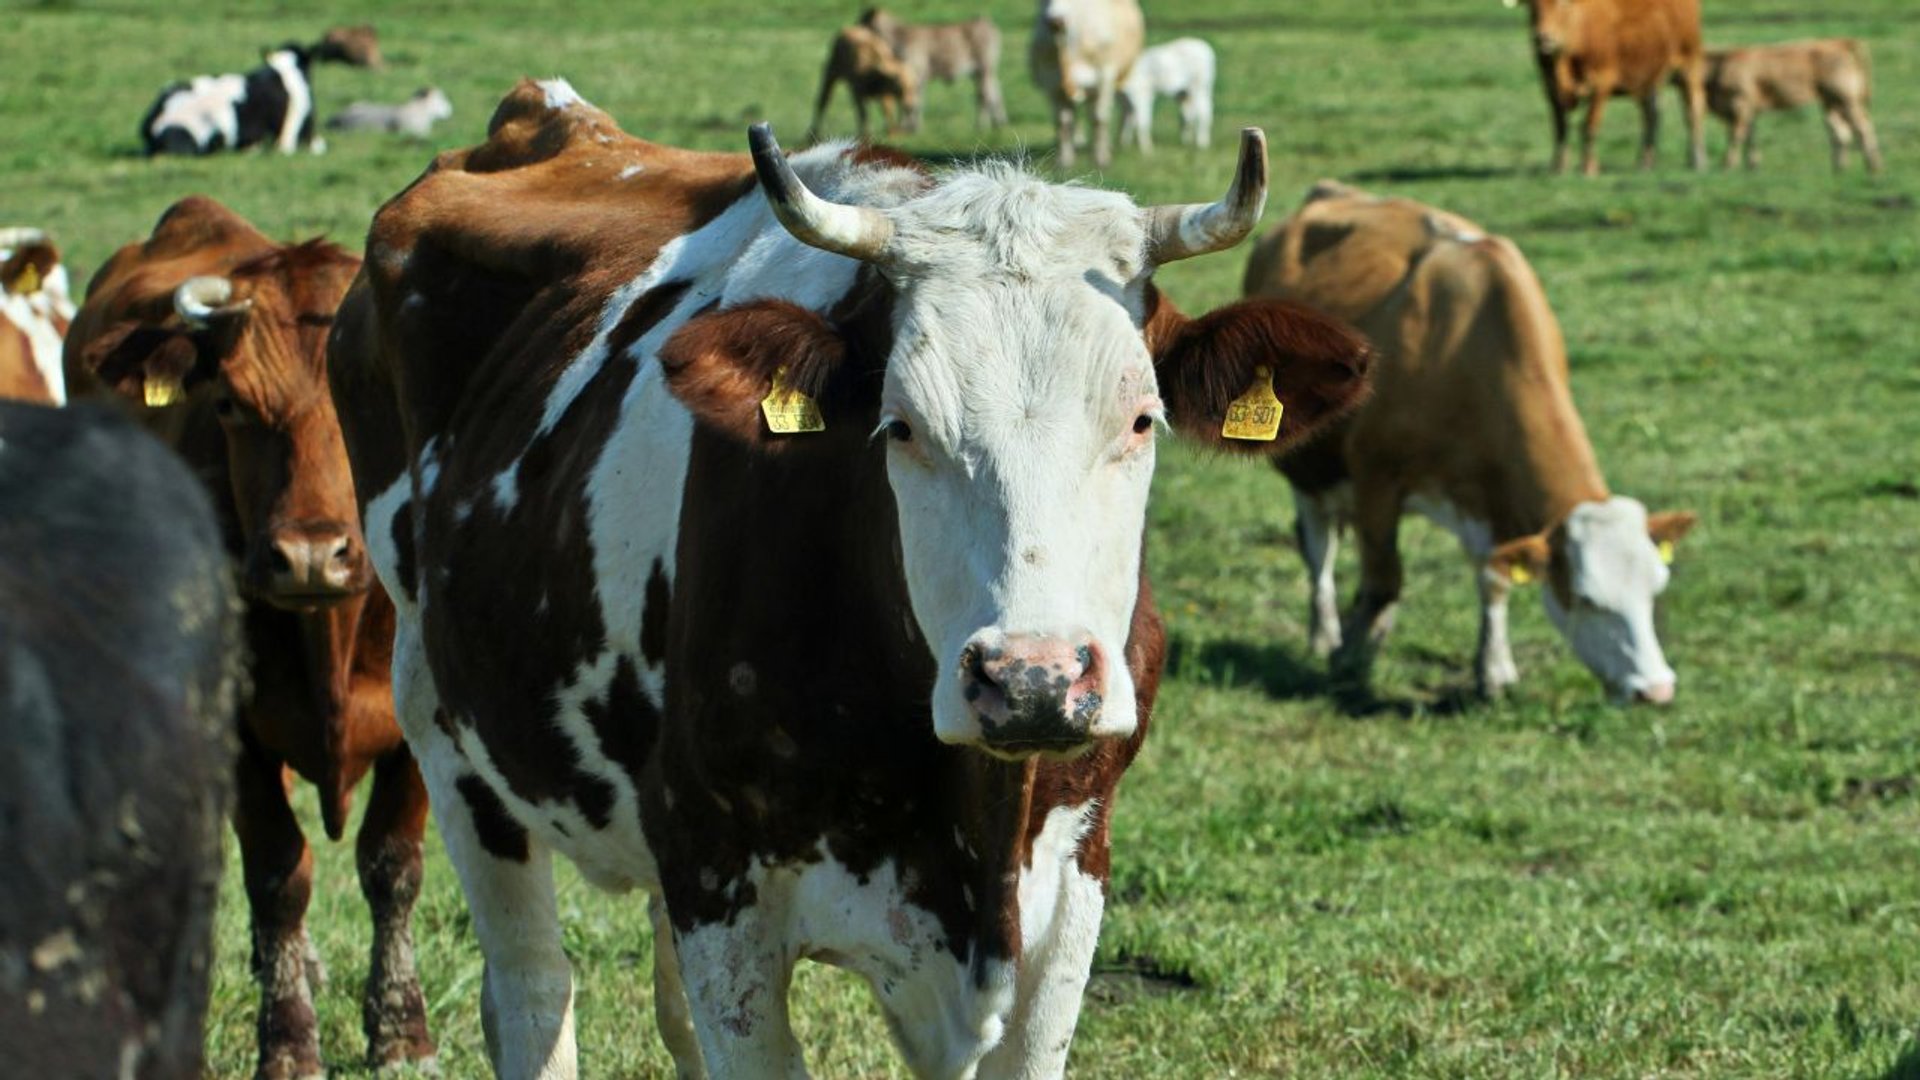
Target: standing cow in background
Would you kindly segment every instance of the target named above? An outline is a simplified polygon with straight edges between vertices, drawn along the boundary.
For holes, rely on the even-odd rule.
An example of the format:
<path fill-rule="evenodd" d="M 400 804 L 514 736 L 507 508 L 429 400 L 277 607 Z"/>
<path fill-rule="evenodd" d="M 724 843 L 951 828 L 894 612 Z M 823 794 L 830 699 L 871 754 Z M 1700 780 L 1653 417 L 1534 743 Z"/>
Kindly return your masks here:
<path fill-rule="evenodd" d="M 198 1080 L 211 969 L 210 955 L 220 872 L 220 829 L 232 790 L 233 712 L 240 681 L 237 605 L 214 514 L 195 477 L 165 448 L 120 415 L 94 406 L 58 410 L 0 401 L 0 745 L 0 1020 L 0 1060 L 8 1077 L 138 1077 L 144 1080 Z"/>
<path fill-rule="evenodd" d="M 1404 511 L 1421 512 L 1457 535 L 1475 572 L 1483 603 L 1476 673 L 1482 693 L 1496 695 L 1518 679 L 1507 636 L 1507 598 L 1512 585 L 1539 579 L 1546 611 L 1580 658 L 1618 699 L 1665 703 L 1676 689 L 1654 627 L 1655 598 L 1668 582 L 1667 558 L 1694 521 L 1692 513 L 1648 513 L 1641 503 L 1609 492 L 1572 399 L 1562 334 L 1530 267 L 1513 244 L 1462 218 L 1403 199 L 1384 199 L 1324 181 L 1298 212 L 1259 241 L 1246 271 L 1245 294 L 1292 299 L 1356 324 L 1380 350 L 1373 398 L 1335 431 L 1279 464 L 1294 487 L 1299 545 L 1312 579 L 1311 646 L 1349 676 L 1363 676 L 1391 627 L 1403 581 L 1396 532 Z M 1338 529 L 1350 522 L 1360 544 L 1361 582 L 1343 628 L 1338 617 L 1332 568 Z"/>
<path fill-rule="evenodd" d="M 902 127 L 909 131 L 916 129 L 919 112 L 918 82 L 912 69 L 902 63 L 882 37 L 863 26 L 849 26 L 838 32 L 831 46 L 829 58 L 825 66 L 808 137 L 817 141 L 835 83 L 845 81 L 858 117 L 860 139 L 869 139 L 868 100 L 879 102 L 890 135 Z"/>
<path fill-rule="evenodd" d="M 271 141 L 282 154 L 290 154 L 303 144 L 316 154 L 325 151 L 325 141 L 315 138 L 314 104 L 309 76 L 311 54 L 302 46 L 287 44 L 265 54 L 265 65 L 248 73 L 193 77 L 192 81 L 174 84 L 163 90 L 141 122 L 141 136 L 148 156 L 163 153 L 202 155 L 225 149 L 240 149 Z"/>
<path fill-rule="evenodd" d="M 61 361 L 62 343 L 75 312 L 71 298 L 67 270 L 61 262 L 59 251 L 44 231 L 36 228 L 0 227 L 0 397 L 56 405 L 65 401 L 65 385 Z"/>
<path fill-rule="evenodd" d="M 973 79 L 976 91 L 976 126 L 999 127 L 1009 123 L 997 74 L 1002 47 L 1000 31 L 988 17 L 961 22 L 933 24 L 905 24 L 883 8 L 867 8 L 858 21 L 881 36 L 913 74 L 922 94 L 931 82 L 950 83 L 967 76 Z M 917 107 L 909 119 L 910 130 L 917 130 L 921 119 Z"/>
<path fill-rule="evenodd" d="M 1216 56 L 1211 46 L 1199 38 L 1183 38 L 1145 50 L 1121 87 L 1121 101 L 1125 112 L 1119 137 L 1123 144 L 1131 131 L 1141 152 L 1151 152 L 1153 104 L 1156 96 L 1174 97 L 1180 108 L 1182 144 L 1208 148 L 1213 114 L 1213 92 L 1216 73 Z"/>
<path fill-rule="evenodd" d="M 393 608 L 369 568 L 349 466 L 327 382 L 325 340 L 359 260 L 324 240 L 280 246 L 220 204 L 195 196 L 171 206 L 146 242 L 124 246 L 96 273 L 67 342 L 68 377 L 75 393 L 120 399 L 191 463 L 209 485 L 247 600 L 245 630 L 252 661 L 252 695 L 242 704 L 235 821 L 253 921 L 254 968 L 261 985 L 258 1076 L 267 1080 L 315 1076 L 322 1070 L 310 986 L 321 974 L 304 926 L 312 879 L 312 856 L 289 802 L 288 769 L 317 786 L 323 827 L 332 840 L 344 834 L 352 790 L 370 770 L 375 780 L 356 846 L 360 882 L 373 916 L 372 960 L 362 1008 L 371 1061 L 376 1065 L 433 1055 L 407 924 L 419 887 L 427 795 L 394 720 L 389 690 Z"/>
<path fill-rule="evenodd" d="M 1110 122 L 1119 88 L 1128 77 L 1144 46 L 1144 18 L 1136 0 L 1040 0 L 1030 44 L 1030 66 L 1033 80 L 1048 97 L 1055 114 L 1059 165 L 1071 169 L 1075 160 L 1076 111 L 1085 106 L 1091 113 L 1091 137 L 1095 165 L 1103 168 L 1111 162 Z"/>
<path fill-rule="evenodd" d="M 1610 96 L 1632 97 L 1639 103 L 1643 120 L 1640 168 L 1652 167 L 1659 128 L 1658 94 L 1670 81 L 1678 86 L 1684 99 L 1691 168 L 1706 168 L 1704 143 L 1705 71 L 1699 0 L 1502 0 L 1506 7 L 1529 7 L 1533 44 L 1553 118 L 1555 143 L 1552 165 L 1554 172 L 1565 172 L 1568 117 L 1584 98 L 1588 104 L 1582 139 L 1582 172 L 1594 176 L 1599 170 L 1595 145 L 1604 109 Z"/>
<path fill-rule="evenodd" d="M 1744 152 L 1746 167 L 1755 167 L 1759 156 L 1752 145 L 1755 120 L 1760 111 L 1795 108 L 1819 100 L 1831 138 L 1833 168 L 1842 172 L 1849 142 L 1859 142 L 1869 172 L 1878 173 L 1884 168 L 1877 137 L 1867 111 L 1871 95 L 1870 61 L 1865 44 L 1853 39 L 1830 39 L 1709 51 L 1707 55 L 1707 95 L 1710 109 L 1731 127 L 1724 164 L 1731 170 Z"/>
<path fill-rule="evenodd" d="M 394 692 L 487 961 L 481 999 L 495 1073 L 511 1080 L 576 1076 L 572 977 L 556 908 L 551 858 L 564 853 L 592 883 L 654 894 L 656 1012 L 682 1077 L 804 1076 L 786 1005 L 794 966 L 804 957 L 849 967 L 870 982 L 912 1072 L 923 1077 L 1062 1075 L 1103 912 L 1114 790 L 1145 736 L 1163 661 L 1164 634 L 1143 576 L 1142 537 L 1159 427 L 1170 419 L 1219 442 L 1230 405 L 1260 393 L 1264 426 L 1236 445 L 1256 454 L 1286 451 L 1364 395 L 1367 353 L 1358 335 L 1319 315 L 1263 300 L 1187 319 L 1152 283 L 1155 267 L 1229 246 L 1252 229 L 1265 198 L 1264 140 L 1248 132 L 1234 183 L 1220 203 L 1139 208 L 1122 193 L 1047 183 L 1003 162 L 962 167 L 936 177 L 898 157 L 828 145 L 786 157 L 763 125 L 750 134 L 751 155 L 696 153 L 637 140 L 559 81 L 523 83 L 498 107 L 484 145 L 443 156 L 374 218 L 364 281 L 343 305 L 330 368 L 381 573 L 399 606 Z"/>

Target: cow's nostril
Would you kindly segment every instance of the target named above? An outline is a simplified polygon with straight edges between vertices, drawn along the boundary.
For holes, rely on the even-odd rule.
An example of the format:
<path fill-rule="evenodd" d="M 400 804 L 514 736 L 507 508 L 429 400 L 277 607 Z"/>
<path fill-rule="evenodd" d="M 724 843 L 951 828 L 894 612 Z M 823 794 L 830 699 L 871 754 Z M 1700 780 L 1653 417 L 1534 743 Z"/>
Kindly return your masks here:
<path fill-rule="evenodd" d="M 287 574 L 292 572 L 293 568 L 292 562 L 283 546 L 279 544 L 273 544 L 270 550 L 269 556 L 271 568 L 276 574 Z"/>

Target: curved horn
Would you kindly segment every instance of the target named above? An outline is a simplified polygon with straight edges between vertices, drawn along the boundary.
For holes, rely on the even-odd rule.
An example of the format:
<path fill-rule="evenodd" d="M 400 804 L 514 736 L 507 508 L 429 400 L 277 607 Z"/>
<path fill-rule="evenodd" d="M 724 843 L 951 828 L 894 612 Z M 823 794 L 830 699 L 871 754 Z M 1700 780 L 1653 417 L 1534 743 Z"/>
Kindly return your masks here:
<path fill-rule="evenodd" d="M 196 328 L 206 327 L 212 320 L 239 315 L 253 306 L 251 298 L 235 303 L 231 302 L 233 288 L 230 279 L 213 276 L 196 276 L 182 283 L 176 290 L 174 296 L 175 310 L 187 324 Z"/>
<path fill-rule="evenodd" d="M 1148 239 L 1147 255 L 1149 267 L 1229 248 L 1247 236 L 1256 226 L 1263 211 L 1267 193 L 1267 159 L 1264 132 L 1256 126 L 1242 129 L 1239 162 L 1232 184 L 1222 201 L 1209 204 L 1169 205 L 1144 209 Z"/>
<path fill-rule="evenodd" d="M 0 248 L 16 250 L 30 245 L 48 243 L 48 234 L 43 230 L 36 227 L 0 227 Z"/>
<path fill-rule="evenodd" d="M 770 125 L 763 122 L 749 128 L 749 141 L 754 164 L 762 189 L 775 217 L 796 238 L 814 247 L 869 262 L 880 260 L 894 233 L 892 220 L 880 210 L 825 201 L 812 193 L 796 176 L 773 135 Z"/>

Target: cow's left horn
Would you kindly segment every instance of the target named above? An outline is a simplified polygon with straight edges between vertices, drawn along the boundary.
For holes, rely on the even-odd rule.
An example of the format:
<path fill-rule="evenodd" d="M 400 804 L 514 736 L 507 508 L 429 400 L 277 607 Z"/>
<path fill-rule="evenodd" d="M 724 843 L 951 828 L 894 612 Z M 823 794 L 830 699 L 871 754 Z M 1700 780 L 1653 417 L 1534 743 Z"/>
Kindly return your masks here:
<path fill-rule="evenodd" d="M 749 128 L 749 140 L 754 165 L 763 190 L 774 215 L 794 237 L 814 247 L 869 262 L 880 260 L 894 233 L 893 222 L 878 209 L 829 202 L 813 194 L 796 176 L 767 123 L 758 123 Z"/>
<path fill-rule="evenodd" d="M 223 277 L 197 276 L 182 283 L 174 292 L 175 311 L 192 327 L 205 327 L 213 320 L 238 315 L 248 310 L 252 304 L 251 298 L 232 303 L 233 287 L 231 281 Z"/>
<path fill-rule="evenodd" d="M 1157 206 L 1143 210 L 1148 238 L 1147 254 L 1149 267 L 1230 248 L 1251 233 L 1262 215 L 1267 193 L 1267 159 L 1264 133 L 1258 126 L 1242 129 L 1239 163 L 1230 189 L 1221 201 L 1208 204 Z"/>

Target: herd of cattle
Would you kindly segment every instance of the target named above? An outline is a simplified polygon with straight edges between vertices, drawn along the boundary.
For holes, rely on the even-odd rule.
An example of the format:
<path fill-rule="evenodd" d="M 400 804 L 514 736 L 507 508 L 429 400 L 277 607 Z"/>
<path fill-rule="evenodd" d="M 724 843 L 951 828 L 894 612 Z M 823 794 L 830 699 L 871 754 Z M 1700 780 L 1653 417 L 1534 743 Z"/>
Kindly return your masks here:
<path fill-rule="evenodd" d="M 1667 703 L 1676 691 L 1653 621 L 1675 545 L 1695 521 L 1610 492 L 1573 403 L 1561 330 L 1516 245 L 1451 212 L 1324 181 L 1253 249 L 1240 303 L 1188 317 L 1153 282 L 1157 266 L 1230 248 L 1254 231 L 1268 194 L 1265 137 L 1247 128 L 1229 190 L 1218 201 L 1155 207 L 989 162 L 937 174 L 894 150 L 834 142 L 786 155 L 761 124 L 742 155 L 697 154 L 630 136 L 561 80 L 523 81 L 498 105 L 482 144 L 443 155 L 372 218 L 364 262 L 327 240 L 279 244 L 210 198 L 183 198 L 95 273 L 77 312 L 55 246 L 40 229 L 0 230 L 0 394 L 34 403 L 0 403 L 0 719 L 16 752 L 0 765 L 0 849 L 29 856 L 0 892 L 0 1057 L 57 1076 L 94 1061 L 144 1076 L 197 1076 L 218 821 L 231 804 L 252 920 L 261 1078 L 322 1073 L 313 991 L 323 972 L 304 928 L 314 862 L 288 798 L 292 775 L 315 785 L 328 838 L 343 836 L 355 787 L 372 775 L 356 861 L 374 932 L 362 1020 L 374 1066 L 434 1056 L 409 930 L 429 806 L 462 883 L 486 966 L 479 1000 L 494 1071 L 509 1078 L 574 1076 L 573 984 L 556 914 L 550 858 L 565 854 L 596 885 L 650 895 L 659 1029 L 683 1075 L 792 1075 L 800 1059 L 784 996 L 798 958 L 841 964 L 867 977 L 917 1075 L 1061 1075 L 1102 918 L 1115 787 L 1147 736 L 1165 645 L 1141 553 L 1156 442 L 1166 430 L 1276 465 L 1293 485 L 1315 651 L 1362 682 L 1401 593 L 1397 521 L 1415 510 L 1457 534 L 1481 587 L 1477 682 L 1491 696 L 1516 681 L 1505 616 L 1510 590 L 1536 580 L 1553 623 L 1617 700 Z M 1813 85 L 1879 162 L 1864 114 L 1864 52 L 1826 43 L 1705 60 L 1694 37 L 1647 76 L 1648 21 L 1601 25 L 1636 0 L 1532 1 L 1536 39 L 1556 106 L 1660 84 L 1736 70 L 1735 120 Z M 1072 106 L 1092 94 L 1095 155 L 1104 159 L 1108 108 L 1137 65 L 1142 25 L 1132 0 L 1044 0 L 1034 58 L 1058 95 L 1062 159 L 1072 153 Z M 911 27 L 875 10 L 837 39 L 828 81 L 879 56 L 903 86 L 974 77 L 982 122 L 1004 122 L 990 21 Z M 312 126 L 307 113 L 209 124 L 229 146 Z M 1358 537 L 1361 585 L 1343 619 L 1331 571 L 1342 526 Z M 309 50 L 289 49 L 269 69 L 303 71 Z M 1671 15 L 1693 0 L 1637 0 Z M 1178 81 L 1150 64 L 1149 89 Z"/>

